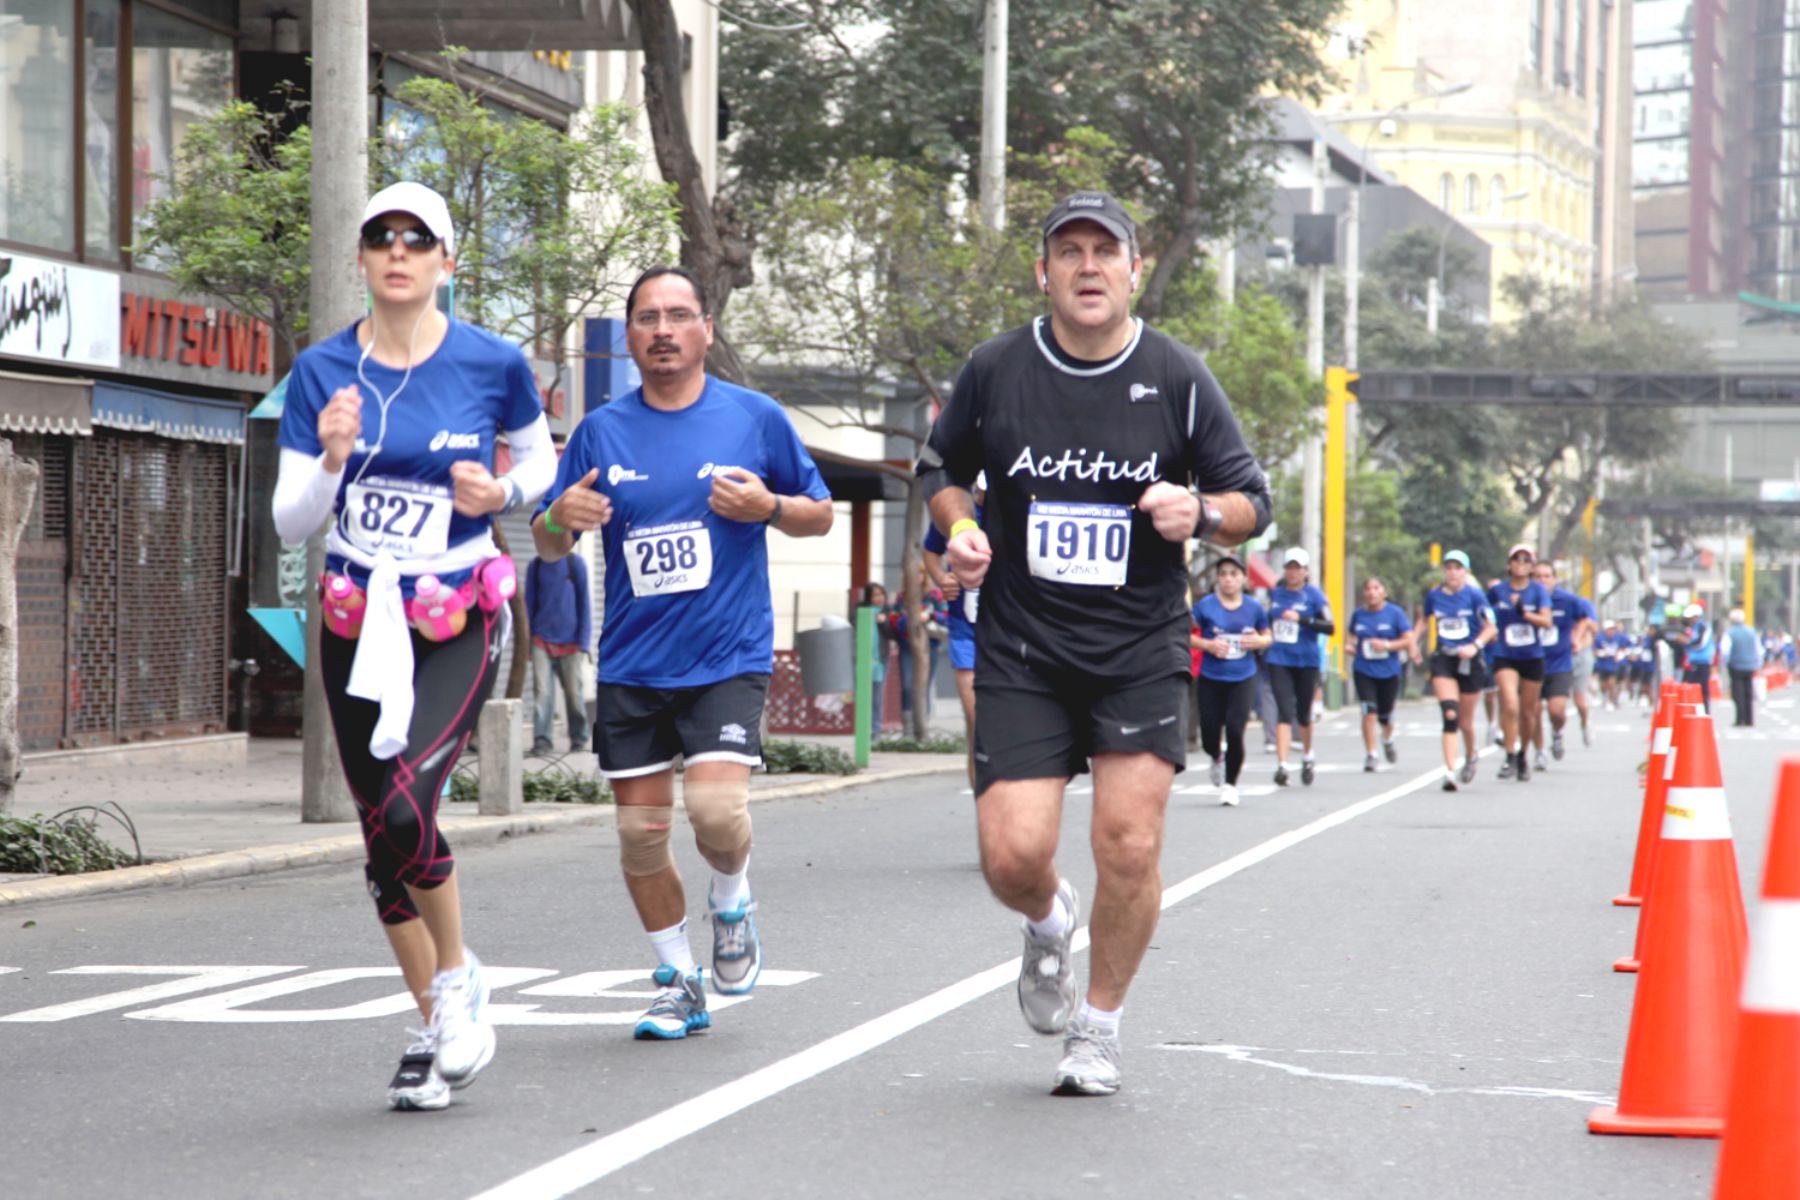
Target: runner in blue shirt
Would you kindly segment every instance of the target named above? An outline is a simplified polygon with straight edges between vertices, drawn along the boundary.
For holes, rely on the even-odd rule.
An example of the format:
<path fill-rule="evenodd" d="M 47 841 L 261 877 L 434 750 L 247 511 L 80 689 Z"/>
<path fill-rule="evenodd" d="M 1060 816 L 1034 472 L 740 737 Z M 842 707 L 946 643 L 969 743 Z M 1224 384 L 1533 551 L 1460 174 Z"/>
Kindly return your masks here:
<path fill-rule="evenodd" d="M 773 658 L 773 619 L 766 534 L 772 528 L 797 537 L 824 535 L 833 523 L 829 492 L 790 422 L 774 399 L 706 375 L 703 366 L 714 333 L 703 284 L 683 268 L 660 266 L 643 272 L 626 299 L 627 345 L 644 381 L 641 387 L 586 415 L 569 440 L 549 502 L 540 505 L 532 529 L 539 556 L 553 561 L 570 552 L 581 534 L 598 531 L 604 550 L 607 604 L 599 643 L 594 747 L 616 796 L 622 865 L 628 890 L 660 963 L 652 976 L 661 991 L 634 1029 L 640 1039 L 676 1039 L 711 1025 L 700 976 L 686 935 L 686 896 L 670 848 L 676 757 L 684 761 L 683 800 L 699 851 L 713 871 L 708 907 L 713 927 L 712 987 L 725 995 L 750 992 L 763 966 L 747 869 L 753 832 L 747 806 L 750 772 L 761 762 L 759 734 Z"/>
<path fill-rule="evenodd" d="M 465 946 L 456 862 L 437 825 L 437 800 L 493 686 L 517 578 L 491 536 L 492 517 L 535 501 L 553 477 L 555 455 L 531 370 L 519 348 L 441 313 L 436 290 L 455 268 L 453 224 L 444 198 L 419 183 L 403 182 L 379 191 L 365 206 L 357 259 L 370 293 L 371 313 L 335 335 L 319 337 L 292 365 L 279 432 L 280 467 L 272 504 L 277 532 L 288 542 L 303 542 L 329 521 L 318 663 L 345 780 L 355 801 L 367 849 L 366 881 L 403 976 L 429 1027 L 413 1034 L 387 1095 L 391 1108 L 440 1110 L 493 1058 L 496 1035 L 486 1013 L 488 989 L 479 962 Z M 514 467 L 499 478 L 492 474 L 496 434 L 506 431 Z"/>
<path fill-rule="evenodd" d="M 1705 711 L 1710 713 L 1710 696 L 1712 672 L 1717 649 L 1716 637 L 1705 618 L 1705 610 L 1699 603 L 1691 603 L 1683 611 L 1683 628 L 1670 639 L 1685 651 L 1681 679 L 1683 683 L 1694 683 L 1700 687 Z"/>
<path fill-rule="evenodd" d="M 1423 621 L 1433 628 L 1433 650 L 1430 661 L 1431 686 L 1442 713 L 1442 749 L 1445 766 L 1444 791 L 1453 792 L 1475 780 L 1477 755 L 1473 697 L 1481 692 L 1487 675 L 1481 649 L 1494 638 L 1493 616 L 1483 592 L 1469 580 L 1469 558 L 1463 550 L 1451 550 L 1442 559 L 1442 584 L 1426 591 L 1421 608 Z M 1458 769 L 1458 734 L 1464 745 L 1462 764 Z"/>
<path fill-rule="evenodd" d="M 1285 787 L 1289 782 L 1288 757 L 1294 727 L 1299 727 L 1303 753 L 1301 776 L 1303 784 L 1312 785 L 1315 776 L 1312 718 L 1320 671 L 1320 635 L 1332 635 L 1335 625 L 1329 602 L 1321 590 L 1308 582 L 1309 554 L 1302 547 L 1293 547 L 1285 554 L 1282 581 L 1270 591 L 1271 644 L 1265 658 L 1277 707 L 1275 784 Z"/>
<path fill-rule="evenodd" d="M 1550 752 L 1558 762 L 1565 754 L 1563 735 L 1569 698 L 1575 695 L 1584 743 L 1591 744 L 1586 697 L 1574 691 L 1575 658 L 1585 649 L 1598 627 L 1597 615 L 1590 602 L 1558 585 L 1555 565 L 1548 560 L 1535 564 L 1531 578 L 1550 595 L 1552 626 L 1538 629 L 1539 641 L 1545 652 L 1545 674 L 1542 697 L 1552 730 Z M 1543 720 L 1532 721 L 1529 732 L 1536 749 L 1535 768 L 1546 769 Z"/>
<path fill-rule="evenodd" d="M 1603 703 L 1615 711 L 1618 707 L 1621 681 L 1633 664 L 1633 656 L 1641 652 L 1633 636 L 1619 630 L 1615 620 L 1608 618 L 1602 624 L 1602 631 L 1595 639 L 1595 671 L 1599 681 Z"/>
<path fill-rule="evenodd" d="M 1536 558 L 1532 547 L 1521 542 L 1508 551 L 1508 576 L 1491 587 L 1488 596 L 1497 627 L 1494 673 L 1498 685 L 1505 758 L 1498 777 L 1528 781 L 1531 767 L 1525 748 L 1527 732 L 1538 718 L 1539 695 L 1544 677 L 1544 649 L 1539 640 L 1539 631 L 1552 625 L 1549 594 L 1530 577 Z"/>
<path fill-rule="evenodd" d="M 1244 731 L 1255 694 L 1256 652 L 1270 644 L 1268 616 L 1257 601 L 1244 595 L 1246 572 L 1242 559 L 1228 552 L 1215 563 L 1215 590 L 1192 607 L 1192 620 L 1200 631 L 1201 669 L 1195 684 L 1202 747 L 1211 759 L 1211 783 L 1220 788 L 1221 804 L 1232 806 L 1239 804 L 1238 780 L 1245 754 Z M 1220 763 L 1223 738 L 1223 772 Z"/>
<path fill-rule="evenodd" d="M 965 718 L 965 738 L 969 746 L 967 770 L 972 789 L 974 785 L 973 733 L 976 695 L 974 689 L 976 629 L 979 612 L 980 588 L 963 589 L 944 561 L 948 540 L 934 523 L 929 523 L 923 542 L 923 560 L 928 578 L 940 589 L 948 604 L 947 616 L 949 655 Z M 984 472 L 978 475 L 972 494 L 975 504 L 975 520 L 978 526 L 982 519 L 986 493 L 986 481 Z"/>
<path fill-rule="evenodd" d="M 1371 577 L 1363 584 L 1364 603 L 1352 612 L 1347 623 L 1347 648 L 1354 657 L 1353 672 L 1355 689 L 1362 713 L 1362 726 L 1366 752 L 1364 771 L 1371 772 L 1378 770 L 1376 743 L 1379 724 L 1382 749 L 1389 763 L 1397 762 L 1397 748 L 1393 739 L 1392 716 L 1401 683 L 1404 659 L 1413 646 L 1413 626 L 1402 608 L 1388 601 L 1388 592 L 1380 579 Z"/>

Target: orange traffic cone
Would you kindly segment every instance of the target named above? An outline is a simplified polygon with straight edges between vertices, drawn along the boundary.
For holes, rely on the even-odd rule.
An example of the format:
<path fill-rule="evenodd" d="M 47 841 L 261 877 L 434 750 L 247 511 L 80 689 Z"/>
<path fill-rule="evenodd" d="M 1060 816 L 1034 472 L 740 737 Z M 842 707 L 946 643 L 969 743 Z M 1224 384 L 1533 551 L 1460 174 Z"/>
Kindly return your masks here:
<path fill-rule="evenodd" d="M 1723 1129 L 1730 1054 L 1747 934 L 1725 797 L 1710 716 L 1685 709 L 1676 716 L 1664 819 L 1643 913 L 1647 926 L 1642 968 L 1634 1002 L 1617 1106 L 1593 1110 L 1587 1123 L 1591 1132 L 1717 1137 Z"/>
<path fill-rule="evenodd" d="M 1673 768 L 1673 755 L 1669 736 L 1663 738 L 1665 754 L 1660 763 L 1655 760 L 1653 735 L 1653 756 L 1648 766 L 1646 785 L 1647 804 L 1653 790 L 1658 821 L 1652 828 L 1653 834 L 1645 858 L 1645 889 L 1654 875 L 1660 840 L 1660 819 L 1663 810 L 1669 775 Z M 1703 711 L 1699 685 L 1684 683 L 1664 686 L 1674 689 L 1670 734 L 1674 717 L 1687 710 Z M 1647 923 L 1641 906 L 1632 955 L 1619 958 L 1613 964 L 1614 971 L 1624 973 L 1638 972 L 1644 949 Z"/>
<path fill-rule="evenodd" d="M 1614 906 L 1638 906 L 1642 904 L 1650 858 L 1661 825 L 1663 804 L 1663 776 L 1662 761 L 1666 755 L 1672 731 L 1675 700 L 1680 686 L 1674 682 L 1663 682 L 1650 736 L 1650 746 L 1645 775 L 1644 798 L 1630 884 L 1627 892 L 1612 898 Z"/>
<path fill-rule="evenodd" d="M 1715 1193 L 1716 1200 L 1795 1200 L 1800 1197 L 1800 759 L 1788 759 L 1782 764 L 1765 874 L 1743 989 L 1724 1138 Z"/>

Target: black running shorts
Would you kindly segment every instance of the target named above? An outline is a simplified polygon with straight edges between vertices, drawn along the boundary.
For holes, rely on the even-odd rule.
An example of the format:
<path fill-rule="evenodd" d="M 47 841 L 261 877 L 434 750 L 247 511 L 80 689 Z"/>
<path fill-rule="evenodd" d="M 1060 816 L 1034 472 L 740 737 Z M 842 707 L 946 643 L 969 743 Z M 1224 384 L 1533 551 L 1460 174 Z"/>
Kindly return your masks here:
<path fill-rule="evenodd" d="M 1573 694 L 1574 686 L 1574 676 L 1572 671 L 1561 671 L 1545 674 L 1541 695 L 1545 698 L 1566 697 Z"/>
<path fill-rule="evenodd" d="M 991 650 L 978 639 L 975 690 L 977 696 L 974 747 L 977 797 L 1000 781 L 1071 777 L 1088 771 L 1091 756 L 1103 753 L 1150 753 L 1172 764 L 1178 772 L 1186 768 L 1185 748 L 1190 677 L 1181 672 L 1139 681 L 1119 680 L 1028 665 L 1001 649 Z"/>
<path fill-rule="evenodd" d="M 649 775 L 671 768 L 678 754 L 689 767 L 701 761 L 729 761 L 755 767 L 761 765 L 760 731 L 769 675 L 748 674 L 693 688 L 661 689 L 601 682 L 597 685 L 594 745 L 603 775 L 609 778 Z"/>
<path fill-rule="evenodd" d="M 1375 677 L 1353 670 L 1355 694 L 1363 713 L 1377 715 L 1380 723 L 1390 724 L 1402 681 L 1402 676 L 1398 674 L 1391 677 Z"/>
<path fill-rule="evenodd" d="M 1430 660 L 1430 674 L 1433 679 L 1443 678 L 1454 679 L 1458 682 L 1459 693 L 1463 695 L 1477 694 L 1484 690 L 1487 674 L 1482 657 L 1478 654 L 1466 660 L 1452 654 L 1439 652 L 1433 654 Z M 1466 662 L 1467 666 L 1466 672 L 1461 669 Z"/>
<path fill-rule="evenodd" d="M 1313 704 L 1317 694 L 1319 671 L 1318 667 L 1299 667 L 1266 662 L 1265 667 L 1268 673 L 1277 709 L 1277 722 L 1309 728 L 1312 721 Z"/>
<path fill-rule="evenodd" d="M 1507 670 L 1516 671 L 1521 681 L 1541 682 L 1545 677 L 1543 658 L 1531 658 L 1517 659 L 1502 657 L 1497 657 L 1494 664 L 1494 674 Z"/>

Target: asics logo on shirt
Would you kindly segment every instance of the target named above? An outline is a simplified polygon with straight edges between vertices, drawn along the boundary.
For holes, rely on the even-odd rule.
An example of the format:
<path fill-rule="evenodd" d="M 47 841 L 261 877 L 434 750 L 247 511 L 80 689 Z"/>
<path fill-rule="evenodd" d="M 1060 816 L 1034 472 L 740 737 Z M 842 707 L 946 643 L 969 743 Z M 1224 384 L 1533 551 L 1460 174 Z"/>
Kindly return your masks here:
<path fill-rule="evenodd" d="M 1129 389 L 1129 400 L 1134 403 L 1151 397 L 1157 397 L 1159 393 L 1156 387 L 1134 382 Z"/>
<path fill-rule="evenodd" d="M 640 482 L 649 480 L 649 476 L 638 472 L 634 469 L 614 464 L 608 468 L 606 475 L 607 480 L 610 485 L 616 486 L 622 482 Z"/>
<path fill-rule="evenodd" d="M 1159 454 L 1154 452 L 1141 463 L 1109 459 L 1104 451 L 1099 451 L 1090 462 L 1087 447 L 1077 451 L 1064 451 L 1059 459 L 1053 455 L 1036 456 L 1028 444 L 1007 471 L 1008 477 L 1024 474 L 1037 478 L 1074 479 L 1094 482 L 1128 480 L 1146 483 L 1154 482 L 1158 477 Z"/>
<path fill-rule="evenodd" d="M 696 478 L 705 479 L 715 475 L 723 476 L 730 472 L 739 469 L 733 466 L 708 462 L 699 469 Z"/>
<path fill-rule="evenodd" d="M 429 447 L 431 451 L 438 452 L 446 449 L 454 451 L 461 450 L 479 450 L 481 445 L 480 435 L 476 433 L 460 434 L 453 434 L 445 430 L 441 430 L 430 440 Z"/>

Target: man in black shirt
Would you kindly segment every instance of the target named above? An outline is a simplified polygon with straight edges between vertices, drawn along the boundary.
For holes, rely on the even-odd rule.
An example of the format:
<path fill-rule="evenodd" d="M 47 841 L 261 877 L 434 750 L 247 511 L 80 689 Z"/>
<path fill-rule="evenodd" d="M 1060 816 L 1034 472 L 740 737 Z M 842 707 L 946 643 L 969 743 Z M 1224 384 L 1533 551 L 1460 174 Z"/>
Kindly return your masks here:
<path fill-rule="evenodd" d="M 1192 536 L 1233 545 L 1264 530 L 1271 514 L 1266 477 L 1247 447 L 1222 391 L 1197 354 L 1131 317 L 1130 300 L 1141 270 L 1132 220 L 1111 195 L 1078 192 L 1057 204 L 1046 221 L 1037 281 L 1049 299 L 1049 315 L 976 347 L 917 464 L 936 524 L 948 534 L 947 561 L 965 588 L 982 588 L 976 658 L 975 770 L 983 873 L 998 900 L 1025 916 L 1025 952 L 1018 993 L 1027 1022 L 1044 1035 L 1067 1034 L 1055 1088 L 1061 1094 L 1112 1094 L 1119 1085 L 1118 1017 L 1159 913 L 1162 823 L 1173 775 L 1184 766 L 1188 666 L 1184 547 Z M 1064 787 L 1091 759 L 1094 776 L 1093 842 L 1098 880 L 1090 928 L 1093 959 L 1086 1000 L 1077 1013 L 1070 955 L 1079 901 L 1054 864 Z M 984 468 L 989 482 L 983 525 L 976 527 L 969 487 Z"/>

